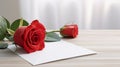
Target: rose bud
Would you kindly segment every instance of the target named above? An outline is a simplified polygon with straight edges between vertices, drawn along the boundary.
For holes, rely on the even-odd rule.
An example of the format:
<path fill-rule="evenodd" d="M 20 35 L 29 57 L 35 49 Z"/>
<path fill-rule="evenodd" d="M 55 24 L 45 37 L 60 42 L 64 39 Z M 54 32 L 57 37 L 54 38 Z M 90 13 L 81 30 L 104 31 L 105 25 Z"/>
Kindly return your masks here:
<path fill-rule="evenodd" d="M 14 35 L 14 40 L 15 44 L 20 46 L 21 47 L 27 52 L 29 53 L 34 52 L 40 50 L 41 50 L 45 47 L 44 43 L 45 35 L 46 31 L 45 33 L 45 28 L 41 23 L 40 24 L 38 20 L 34 20 L 31 24 L 32 25 L 26 26 L 22 26 L 17 29 Z"/>
<path fill-rule="evenodd" d="M 78 26 L 76 24 L 72 24 L 70 25 L 66 25 L 60 29 L 60 33 L 63 37 L 68 38 L 75 38 L 78 34 Z"/>

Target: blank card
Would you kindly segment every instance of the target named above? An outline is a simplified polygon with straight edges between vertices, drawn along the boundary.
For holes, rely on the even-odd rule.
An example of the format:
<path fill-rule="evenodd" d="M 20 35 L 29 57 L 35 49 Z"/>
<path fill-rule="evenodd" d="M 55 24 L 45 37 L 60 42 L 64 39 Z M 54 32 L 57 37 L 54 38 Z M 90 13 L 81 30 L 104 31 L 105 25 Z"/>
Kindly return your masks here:
<path fill-rule="evenodd" d="M 16 51 L 16 47 L 14 45 L 10 45 L 8 48 L 12 51 L 19 56 L 33 65 L 36 65 L 45 63 L 58 60 L 71 58 L 81 56 L 94 54 L 97 52 L 84 48 L 79 46 L 75 44 L 70 43 L 65 41 L 61 41 L 57 42 L 45 42 L 45 48 L 41 51 L 37 51 L 29 54 L 25 52 L 22 48 L 18 47 Z"/>

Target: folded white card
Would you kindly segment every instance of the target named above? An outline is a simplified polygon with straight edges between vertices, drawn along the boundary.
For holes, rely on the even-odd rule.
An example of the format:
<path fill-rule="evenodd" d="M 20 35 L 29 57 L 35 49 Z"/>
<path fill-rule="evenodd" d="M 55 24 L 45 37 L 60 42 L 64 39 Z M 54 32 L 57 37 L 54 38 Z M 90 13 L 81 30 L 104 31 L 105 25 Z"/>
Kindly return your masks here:
<path fill-rule="evenodd" d="M 29 54 L 25 52 L 22 48 L 18 47 L 20 48 L 17 48 L 17 52 L 16 50 L 15 52 L 16 48 L 14 45 L 10 45 L 9 48 L 9 49 L 24 59 L 33 65 L 41 64 L 53 61 L 64 59 L 76 57 L 81 56 L 93 54 L 97 53 L 96 52 L 88 49 L 83 48 L 77 45 L 67 42 L 63 41 L 58 41 L 60 42 L 46 42 L 45 44 L 45 48 L 41 51 L 37 51 Z"/>

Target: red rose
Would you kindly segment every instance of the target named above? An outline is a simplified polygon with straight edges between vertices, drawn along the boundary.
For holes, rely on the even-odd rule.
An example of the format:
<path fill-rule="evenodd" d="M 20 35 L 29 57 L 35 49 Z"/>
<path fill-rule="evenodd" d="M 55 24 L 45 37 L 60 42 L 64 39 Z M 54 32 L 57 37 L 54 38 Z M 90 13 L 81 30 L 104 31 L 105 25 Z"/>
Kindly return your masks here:
<path fill-rule="evenodd" d="M 78 35 L 78 26 L 75 24 L 71 24 L 73 25 L 66 25 L 60 29 L 60 33 L 63 37 L 67 37 L 74 38 Z"/>
<path fill-rule="evenodd" d="M 38 50 L 42 50 L 45 46 L 44 43 L 45 35 L 46 31 L 45 33 L 45 28 L 41 23 L 40 24 L 38 20 L 34 20 L 31 24 L 32 25 L 27 26 L 23 26 L 17 29 L 14 35 L 14 40 L 15 44 L 19 45 L 19 46 L 23 47 L 24 50 L 29 53 L 34 52 Z"/>

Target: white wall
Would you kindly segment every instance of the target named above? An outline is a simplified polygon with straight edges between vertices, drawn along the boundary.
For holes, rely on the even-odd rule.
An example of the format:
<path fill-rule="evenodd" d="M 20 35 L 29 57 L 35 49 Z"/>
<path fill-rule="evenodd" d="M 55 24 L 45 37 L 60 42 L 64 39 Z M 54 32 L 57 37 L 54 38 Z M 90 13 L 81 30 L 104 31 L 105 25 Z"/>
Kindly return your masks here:
<path fill-rule="evenodd" d="M 9 20 L 12 21 L 18 18 L 21 18 L 21 16 L 26 19 L 26 20 L 30 22 L 35 19 L 39 19 L 48 29 L 57 29 L 64 25 L 64 24 L 71 23 L 76 23 L 78 24 L 80 29 L 120 29 L 120 0 L 0 0 L 0 15 L 5 17 Z"/>
<path fill-rule="evenodd" d="M 19 0 L 0 0 L 0 16 L 4 16 L 5 17 L 11 22 L 12 22 L 17 19 L 20 18 L 20 13 L 19 4 Z"/>
<path fill-rule="evenodd" d="M 21 10 L 21 16 L 25 18 L 26 19 L 31 22 L 31 20 L 35 19 L 39 19 L 48 29 L 57 29 L 66 24 L 71 23 L 77 23 L 80 29 L 120 29 L 120 0 L 20 0 Z"/>

